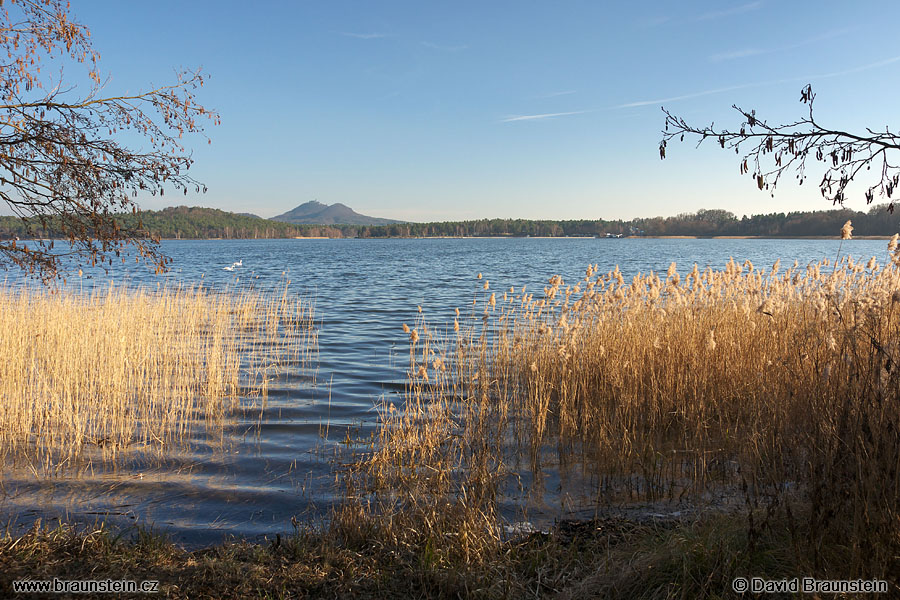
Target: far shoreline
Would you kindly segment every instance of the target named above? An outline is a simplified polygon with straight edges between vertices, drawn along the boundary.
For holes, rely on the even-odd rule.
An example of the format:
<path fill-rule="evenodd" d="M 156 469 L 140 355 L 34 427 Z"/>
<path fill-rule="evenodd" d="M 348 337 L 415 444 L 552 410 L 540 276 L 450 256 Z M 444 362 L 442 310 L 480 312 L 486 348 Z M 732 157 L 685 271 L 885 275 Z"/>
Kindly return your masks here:
<path fill-rule="evenodd" d="M 479 239 L 516 240 L 534 239 L 539 240 L 620 240 L 627 239 L 631 240 L 648 239 L 677 240 L 750 240 L 754 239 L 765 240 L 829 240 L 840 241 L 840 236 L 761 236 L 739 235 L 732 236 L 662 235 L 646 235 L 644 236 L 624 236 L 620 238 L 614 238 L 583 236 L 420 236 L 358 237 L 299 236 L 293 237 L 267 238 L 224 238 L 220 237 L 210 238 L 161 238 L 161 241 L 247 241 L 251 240 L 264 241 L 291 240 L 440 240 L 444 239 L 451 240 Z M 891 236 L 884 235 L 854 235 L 849 241 L 858 240 L 875 241 L 880 240 L 889 241 Z"/>

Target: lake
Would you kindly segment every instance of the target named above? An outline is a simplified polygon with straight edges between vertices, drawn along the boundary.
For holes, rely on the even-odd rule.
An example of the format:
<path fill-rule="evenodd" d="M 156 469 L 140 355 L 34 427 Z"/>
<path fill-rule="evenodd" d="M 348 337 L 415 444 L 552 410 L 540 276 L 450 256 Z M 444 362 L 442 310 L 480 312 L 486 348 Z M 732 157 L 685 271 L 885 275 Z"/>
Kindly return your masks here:
<path fill-rule="evenodd" d="M 664 272 L 674 260 L 683 276 L 694 266 L 723 268 L 731 256 L 740 263 L 748 259 L 758 267 L 770 267 L 778 258 L 786 266 L 836 258 L 839 240 L 748 240 L 572 239 L 273 240 L 165 241 L 162 248 L 174 260 L 171 273 L 156 277 L 135 264 L 114 268 L 108 275 L 96 268 L 68 278 L 67 287 L 86 290 L 110 280 L 154 287 L 159 282 L 202 284 L 214 290 L 275 289 L 289 278 L 292 292 L 314 299 L 319 323 L 318 352 L 310 364 L 294 364 L 271 383 L 266 407 L 231 413 L 216 437 L 200 433 L 159 460 L 136 459 L 109 466 L 98 462 L 39 477 L 23 464 L 5 464 L 0 479 L 0 518 L 27 528 L 38 518 L 78 523 L 105 521 L 116 528 L 140 524 L 169 532 L 175 540 L 190 546 L 215 543 L 230 535 L 256 540 L 291 530 L 291 518 L 314 522 L 325 518 L 335 498 L 335 457 L 355 440 L 366 440 L 374 430 L 379 402 L 402 395 L 408 361 L 408 341 L 401 324 L 414 322 L 420 305 L 427 321 L 439 329 L 452 321 L 455 308 L 466 309 L 486 279 L 498 291 L 525 286 L 539 296 L 549 277 L 557 274 L 574 284 L 593 263 L 604 273 L 618 265 L 626 277 L 651 270 Z M 887 241 L 850 240 L 843 243 L 841 252 L 862 260 L 887 258 Z M 549 506 L 543 517 L 556 518 L 560 509 Z M 238 260 L 243 264 L 232 271 L 223 269 Z"/>

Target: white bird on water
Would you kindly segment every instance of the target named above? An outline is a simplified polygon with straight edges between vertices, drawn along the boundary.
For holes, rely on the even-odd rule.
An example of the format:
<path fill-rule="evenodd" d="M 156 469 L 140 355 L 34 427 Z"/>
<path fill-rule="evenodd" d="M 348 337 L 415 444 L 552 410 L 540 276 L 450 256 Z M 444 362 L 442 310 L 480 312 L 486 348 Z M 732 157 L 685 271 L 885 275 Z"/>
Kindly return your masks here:
<path fill-rule="evenodd" d="M 242 258 L 241 260 L 233 263 L 232 265 L 224 267 L 223 270 L 229 271 L 233 271 L 235 267 L 242 267 Z"/>

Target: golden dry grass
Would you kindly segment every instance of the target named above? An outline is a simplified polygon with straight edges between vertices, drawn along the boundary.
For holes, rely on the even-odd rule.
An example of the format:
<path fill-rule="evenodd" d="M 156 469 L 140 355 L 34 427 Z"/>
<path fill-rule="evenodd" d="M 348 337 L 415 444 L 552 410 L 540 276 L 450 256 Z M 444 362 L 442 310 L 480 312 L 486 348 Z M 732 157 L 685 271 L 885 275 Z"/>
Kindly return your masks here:
<path fill-rule="evenodd" d="M 79 580 L 89 573 L 92 579 L 158 580 L 160 598 L 401 598 L 559 598 L 660 599 L 741 597 L 730 592 L 733 577 L 750 573 L 781 579 L 793 573 L 789 558 L 776 553 L 779 539 L 769 535 L 753 554 L 748 553 L 743 524 L 737 519 L 715 519 L 703 524 L 641 525 L 629 522 L 603 521 L 563 527 L 549 535 L 536 535 L 508 542 L 476 562 L 439 563 L 440 548 L 425 546 L 402 549 L 383 544 L 379 534 L 388 528 L 386 523 L 371 523 L 375 529 L 361 543 L 348 542 L 330 534 L 304 530 L 260 544 L 238 542 L 187 552 L 155 533 L 140 529 L 128 536 L 115 535 L 101 527 L 78 531 L 71 527 L 35 528 L 21 536 L 0 535 L 0 594 L 12 597 L 15 580 Z M 99 598 L 110 594 L 83 594 L 78 597 Z"/>
<path fill-rule="evenodd" d="M 503 538 L 497 500 L 518 476 L 530 471 L 531 494 L 544 494 L 539 483 L 544 466 L 579 473 L 578 481 L 592 481 L 593 502 L 598 506 L 642 500 L 686 500 L 726 493 L 746 505 L 751 539 L 777 518 L 789 524 L 798 563 L 808 571 L 839 576 L 886 576 L 900 567 L 900 270 L 891 254 L 884 263 L 851 261 L 760 268 L 731 260 L 723 270 L 691 268 L 685 276 L 673 263 L 664 277 L 653 272 L 626 280 L 618 268 L 603 274 L 591 265 L 581 280 L 568 284 L 555 275 L 537 295 L 514 288 L 505 292 L 478 292 L 468 321 L 440 334 L 428 328 L 422 315 L 410 330 L 409 390 L 402 406 L 385 405 L 379 443 L 372 454 L 361 458 L 347 479 L 350 502 L 335 522 L 349 532 L 374 519 L 398 525 L 392 544 L 436 547 L 436 561 L 473 560 L 497 550 Z"/>
<path fill-rule="evenodd" d="M 33 465 L 54 468 L 71 463 L 87 449 L 101 448 L 104 458 L 113 458 L 127 448 L 159 449 L 187 435 L 198 419 L 216 420 L 243 397 L 266 397 L 268 383 L 284 360 L 303 361 L 316 344 L 312 304 L 289 294 L 286 285 L 280 294 L 266 295 L 247 292 L 218 294 L 201 287 L 142 289 L 112 286 L 84 294 L 24 288 L 0 291 L 0 403 L 0 445 L 3 455 L 25 456 Z"/>

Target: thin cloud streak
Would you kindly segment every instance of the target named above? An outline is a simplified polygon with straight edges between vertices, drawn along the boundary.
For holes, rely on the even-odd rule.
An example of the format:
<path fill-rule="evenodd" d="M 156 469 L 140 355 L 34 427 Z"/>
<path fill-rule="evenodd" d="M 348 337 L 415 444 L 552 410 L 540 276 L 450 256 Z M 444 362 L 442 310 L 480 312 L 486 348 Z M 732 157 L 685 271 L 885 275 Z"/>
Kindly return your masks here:
<path fill-rule="evenodd" d="M 810 79 L 810 80 L 831 78 L 865 71 L 877 68 L 898 62 L 900 62 L 900 55 L 898 55 L 887 59 L 848 69 L 800 79 Z"/>
<path fill-rule="evenodd" d="M 386 37 L 386 35 L 381 33 L 364 33 L 342 32 L 338 32 L 342 35 L 353 38 L 367 40 L 374 39 L 378 39 Z"/>
<path fill-rule="evenodd" d="M 500 122 L 507 122 L 528 121 L 545 119 L 564 116 L 583 114 L 593 112 L 590 110 L 580 110 L 582 111 L 577 111 L 528 115 L 517 115 L 501 119 Z"/>
<path fill-rule="evenodd" d="M 787 80 L 778 80 L 763 82 L 744 84 L 708 90 L 676 96 L 651 100 L 633 102 L 617 105 L 611 108 L 618 109 L 640 107 L 696 98 L 711 95 L 742 89 L 758 87 L 791 81 L 794 81 L 789 79 Z"/>
<path fill-rule="evenodd" d="M 766 54 L 785 52 L 831 39 L 853 32 L 854 28 L 847 28 L 830 32 L 791 44 L 767 49 L 750 48 L 731 52 L 726 52 L 714 54 L 709 57 L 710 62 L 719 62 Z"/>
<path fill-rule="evenodd" d="M 651 28 L 669 24 L 670 25 L 710 21 L 754 11 L 762 7 L 764 3 L 761 1 L 755 1 L 729 9 L 711 12 L 699 15 L 688 16 L 684 18 L 675 18 L 662 15 L 646 19 L 640 26 Z"/>
<path fill-rule="evenodd" d="M 776 85 L 786 83 L 807 82 L 838 77 L 870 70 L 900 62 L 900 55 L 890 58 L 843 70 L 828 73 L 790 78 L 778 79 L 719 88 L 660 99 L 632 102 L 613 106 L 612 109 L 632 108 L 690 99 L 738 90 Z"/>
<path fill-rule="evenodd" d="M 708 58 L 712 62 L 720 62 L 764 54 L 772 52 L 775 50 L 747 49 L 735 51 L 720 53 L 712 55 Z"/>
<path fill-rule="evenodd" d="M 567 95 L 575 94 L 577 90 L 568 90 L 566 91 L 561 91 L 549 93 L 544 95 L 536 96 L 536 98 L 545 99 L 557 97 Z"/>

